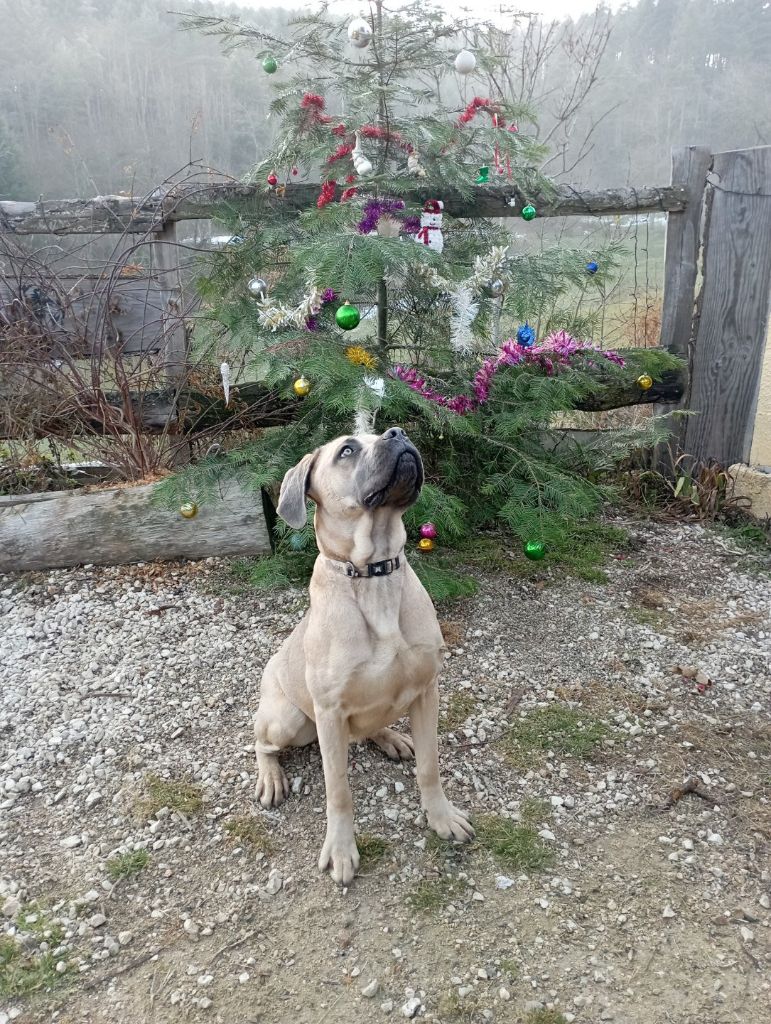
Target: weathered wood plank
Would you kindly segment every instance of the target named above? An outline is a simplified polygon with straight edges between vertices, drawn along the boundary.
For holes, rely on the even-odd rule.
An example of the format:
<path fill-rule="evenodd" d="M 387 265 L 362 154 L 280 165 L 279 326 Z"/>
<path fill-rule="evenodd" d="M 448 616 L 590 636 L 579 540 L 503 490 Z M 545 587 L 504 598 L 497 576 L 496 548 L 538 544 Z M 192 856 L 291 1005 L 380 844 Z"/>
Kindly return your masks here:
<path fill-rule="evenodd" d="M 177 510 L 169 511 L 153 503 L 154 484 L 84 493 L 76 491 L 53 492 L 41 495 L 0 498 L 0 572 L 26 571 L 85 564 L 123 564 L 140 561 L 186 559 L 199 559 L 212 556 L 260 554 L 270 550 L 270 540 L 260 495 L 245 492 L 232 481 L 218 499 L 201 507 L 194 519 L 184 519 Z"/>
<path fill-rule="evenodd" d="M 266 191 L 266 186 L 227 183 L 207 186 L 184 186 L 148 201 L 136 197 L 108 196 L 85 200 L 41 200 L 36 203 L 0 201 L 0 231 L 18 234 L 80 234 L 160 231 L 166 221 L 206 219 L 220 217 L 226 208 L 237 209 L 260 200 L 282 205 L 291 210 L 301 210 L 314 206 L 320 187 L 317 183 L 290 183 L 282 196 Z M 442 194 L 446 214 L 457 217 L 518 217 L 524 202 L 533 201 L 541 217 L 683 211 L 686 207 L 688 194 L 686 185 L 627 187 L 602 190 L 579 189 L 565 184 L 557 185 L 554 196 L 523 196 L 512 183 L 499 186 L 474 186 L 470 199 L 453 191 Z M 407 201 L 421 203 L 433 196 L 435 189 L 413 188 L 404 196 Z"/>
<path fill-rule="evenodd" d="M 711 166 L 712 154 L 706 147 L 683 147 L 672 152 L 672 183 L 683 182 L 688 190 L 688 201 L 685 210 L 670 213 L 667 219 L 665 251 L 664 289 L 660 335 L 660 345 L 689 362 L 697 324 L 695 313 L 696 289 L 702 241 L 701 235 L 707 174 Z M 653 457 L 658 469 L 669 475 L 674 474 L 674 464 L 682 450 L 687 424 L 683 417 L 672 416 L 678 405 L 672 404 L 659 409 L 660 414 L 667 417 L 666 425 L 670 435 L 668 442 L 657 447 Z M 684 394 L 678 404 L 682 407 L 688 407 L 688 375 L 686 374 Z"/>
<path fill-rule="evenodd" d="M 703 276 L 698 326 L 692 361 L 689 409 L 696 414 L 688 418 L 684 444 L 686 453 L 703 462 L 712 458 L 725 465 L 749 461 L 769 314 L 769 292 L 771 272 L 771 146 L 715 155 L 710 175 Z"/>
<path fill-rule="evenodd" d="M 672 212 L 667 219 L 664 279 L 666 283 L 663 301 L 660 342 L 661 346 L 686 359 L 691 338 L 700 245 L 701 222 L 706 179 L 712 160 L 711 152 L 705 147 L 686 147 L 672 152 L 672 181 L 685 183 L 688 193 L 688 201 L 684 210 Z"/>

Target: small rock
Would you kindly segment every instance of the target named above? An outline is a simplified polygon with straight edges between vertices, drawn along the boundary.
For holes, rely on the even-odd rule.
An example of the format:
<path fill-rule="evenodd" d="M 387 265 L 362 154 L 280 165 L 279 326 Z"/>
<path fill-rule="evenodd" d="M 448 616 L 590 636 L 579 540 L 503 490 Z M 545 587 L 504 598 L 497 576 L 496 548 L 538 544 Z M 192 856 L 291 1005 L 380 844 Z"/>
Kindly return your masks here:
<path fill-rule="evenodd" d="M 283 885 L 283 876 L 277 870 L 273 869 L 265 886 L 265 891 L 272 896 L 277 894 L 281 889 Z"/>
<path fill-rule="evenodd" d="M 475 901 L 482 902 L 484 901 L 484 897 L 480 892 L 476 891 L 474 891 L 472 898 Z"/>
<path fill-rule="evenodd" d="M 509 1001 L 511 997 L 509 990 L 502 986 L 499 990 L 499 998 L 503 1001 Z"/>
<path fill-rule="evenodd" d="M 691 852 L 694 848 L 694 842 L 690 839 L 684 839 L 681 844 L 684 849 Z"/>
<path fill-rule="evenodd" d="M 377 979 L 373 979 L 371 982 L 361 989 L 361 993 L 364 998 L 370 999 L 375 997 L 379 990 L 379 983 Z"/>
<path fill-rule="evenodd" d="M 133 933 L 129 931 L 120 931 L 117 937 L 118 941 L 121 946 L 125 946 L 129 944 L 133 941 Z"/>
<path fill-rule="evenodd" d="M 102 794 L 97 791 L 94 791 L 87 796 L 85 800 L 85 805 L 87 809 L 91 808 L 101 801 L 103 799 Z"/>
<path fill-rule="evenodd" d="M 393 1000 L 388 999 L 390 1000 L 386 1000 L 380 1004 L 380 1008 L 383 1012 L 390 1013 L 393 1009 Z"/>
<path fill-rule="evenodd" d="M 759 898 L 759 903 L 763 908 L 768 909 L 771 907 L 771 899 L 767 893 L 763 893 Z"/>
<path fill-rule="evenodd" d="M 183 926 L 184 931 L 189 935 L 193 937 L 197 936 L 199 932 L 199 926 L 196 922 L 189 918 L 184 921 Z"/>
<path fill-rule="evenodd" d="M 97 928 L 101 927 L 106 923 L 107 919 L 105 915 L 101 913 L 96 913 L 89 918 L 88 921 L 89 926 L 93 928 Z"/>
<path fill-rule="evenodd" d="M 203 974 L 198 976 L 197 980 L 198 986 L 207 986 L 211 984 L 213 980 L 213 976 L 209 974 Z"/>
<path fill-rule="evenodd" d="M 662 918 L 673 918 L 677 915 L 670 905 L 666 905 L 662 912 Z"/>
<path fill-rule="evenodd" d="M 200 1008 L 205 1009 L 209 1009 L 212 1005 L 212 1000 L 207 997 L 202 997 L 197 1000 L 197 1004 Z"/>
<path fill-rule="evenodd" d="M 549 841 L 555 841 L 555 835 L 551 830 L 544 828 L 538 832 L 539 837 Z"/>
<path fill-rule="evenodd" d="M 421 1007 L 421 1000 L 417 996 L 413 996 L 404 1003 L 401 1008 L 401 1014 L 406 1018 L 413 1019 Z"/>
<path fill-rule="evenodd" d="M 73 849 L 80 846 L 82 843 L 82 838 L 78 835 L 73 835 L 60 841 L 60 846 L 66 849 Z"/>
<path fill-rule="evenodd" d="M 481 980 L 488 980 L 489 978 L 487 970 L 483 968 L 479 968 L 476 973 L 477 978 Z"/>
<path fill-rule="evenodd" d="M 749 928 L 743 925 L 740 929 L 740 935 L 744 942 L 749 943 L 754 942 L 754 932 Z"/>
<path fill-rule="evenodd" d="M 394 789 L 397 794 L 403 793 L 405 789 L 404 783 L 400 781 L 396 781 L 394 784 Z"/>
<path fill-rule="evenodd" d="M 503 875 L 497 875 L 495 878 L 495 889 L 504 890 L 509 888 L 515 884 L 513 879 Z"/>
<path fill-rule="evenodd" d="M 250 979 L 250 974 L 245 971 L 238 975 L 238 980 L 240 984 L 246 984 Z"/>
<path fill-rule="evenodd" d="M 473 990 L 473 986 L 466 985 L 468 986 L 462 986 L 458 988 L 458 996 L 462 999 L 469 995 Z"/>
<path fill-rule="evenodd" d="M 20 900 L 13 896 L 10 896 L 4 901 L 2 911 L 4 916 L 8 918 L 15 918 L 22 908 L 22 904 Z"/>
<path fill-rule="evenodd" d="M 723 845 L 723 839 L 721 835 L 717 833 L 708 832 L 707 841 L 715 845 Z"/>

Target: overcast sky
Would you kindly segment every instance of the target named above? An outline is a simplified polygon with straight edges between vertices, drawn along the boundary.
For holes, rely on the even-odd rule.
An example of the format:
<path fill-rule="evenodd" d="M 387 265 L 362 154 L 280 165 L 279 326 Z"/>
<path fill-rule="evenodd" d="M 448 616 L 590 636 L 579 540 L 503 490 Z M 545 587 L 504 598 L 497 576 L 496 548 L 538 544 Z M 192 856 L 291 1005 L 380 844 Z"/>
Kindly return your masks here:
<path fill-rule="evenodd" d="M 472 4 L 469 0 L 438 0 L 438 5 L 456 14 L 467 8 L 475 19 L 493 18 L 502 6 L 506 9 L 518 8 L 524 11 L 541 13 L 551 18 L 559 18 L 569 14 L 578 15 L 595 9 L 598 5 L 598 0 L 526 0 L 521 5 L 496 2 L 485 0 L 477 5 Z M 261 7 L 314 8 L 314 3 L 304 3 L 300 0 L 235 0 L 240 6 L 257 9 Z M 340 10 L 356 13 L 366 11 L 368 6 L 365 2 L 357 2 L 353 0 L 341 0 L 333 6 Z M 611 0 L 609 6 L 615 10 L 621 5 L 621 0 Z M 399 0 L 387 0 L 387 6 L 401 6 Z"/>

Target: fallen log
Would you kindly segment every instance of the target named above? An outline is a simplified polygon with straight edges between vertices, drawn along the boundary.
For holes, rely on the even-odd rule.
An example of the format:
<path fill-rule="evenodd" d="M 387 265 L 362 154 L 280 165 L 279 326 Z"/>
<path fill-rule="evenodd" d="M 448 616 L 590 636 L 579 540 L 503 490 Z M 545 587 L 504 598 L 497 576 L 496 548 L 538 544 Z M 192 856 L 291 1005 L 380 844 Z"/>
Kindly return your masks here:
<path fill-rule="evenodd" d="M 191 518 L 185 518 L 178 509 L 169 510 L 153 501 L 156 484 L 95 490 L 86 492 L 76 490 L 0 497 L 0 572 L 28 571 L 85 564 L 114 565 L 153 560 L 198 559 L 214 556 L 243 556 L 270 552 L 270 539 L 260 495 L 244 491 L 233 481 L 224 485 L 218 498 L 201 507 Z"/>

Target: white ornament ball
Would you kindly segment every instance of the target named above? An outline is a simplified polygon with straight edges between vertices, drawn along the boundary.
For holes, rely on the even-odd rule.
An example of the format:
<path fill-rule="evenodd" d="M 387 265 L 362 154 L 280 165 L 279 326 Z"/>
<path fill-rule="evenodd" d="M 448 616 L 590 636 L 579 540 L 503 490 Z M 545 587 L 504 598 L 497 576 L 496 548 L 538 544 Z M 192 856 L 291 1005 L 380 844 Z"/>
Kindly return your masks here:
<path fill-rule="evenodd" d="M 466 75 L 474 71 L 477 62 L 474 54 L 469 51 L 464 49 L 459 52 L 455 59 L 454 64 L 455 69 L 459 74 Z"/>
<path fill-rule="evenodd" d="M 372 28 L 369 23 L 362 18 L 356 18 L 350 24 L 348 28 L 348 37 L 350 42 L 354 47 L 364 49 L 370 44 L 372 37 Z"/>

